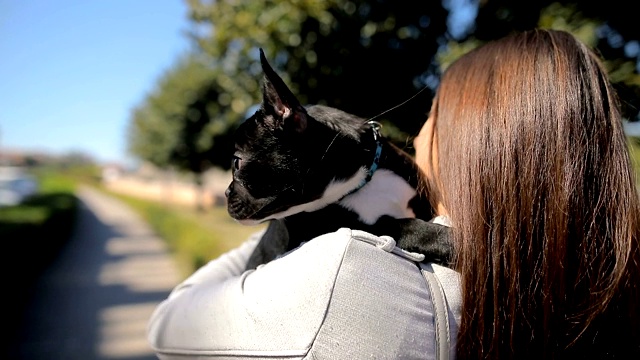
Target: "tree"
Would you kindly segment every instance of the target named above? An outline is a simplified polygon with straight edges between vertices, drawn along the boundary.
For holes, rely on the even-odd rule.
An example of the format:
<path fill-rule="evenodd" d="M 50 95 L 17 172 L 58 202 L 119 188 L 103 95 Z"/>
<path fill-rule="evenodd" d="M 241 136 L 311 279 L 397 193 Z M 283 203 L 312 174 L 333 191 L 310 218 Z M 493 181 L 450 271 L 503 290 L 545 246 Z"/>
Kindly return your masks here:
<path fill-rule="evenodd" d="M 191 35 L 204 53 L 226 62 L 225 73 L 237 80 L 238 87 L 230 96 L 243 102 L 243 112 L 258 95 L 259 68 L 257 64 L 257 48 L 261 47 L 303 102 L 327 104 L 364 117 L 374 116 L 410 98 L 426 85 L 428 90 L 409 102 L 381 117 L 386 133 L 401 145 L 419 129 L 429 109 L 437 79 L 446 63 L 481 43 L 501 37 L 515 30 L 524 30 L 542 26 L 569 30 L 599 50 L 603 54 L 615 85 L 623 98 L 625 117 L 632 119 L 636 117 L 640 98 L 637 69 L 638 51 L 628 51 L 639 38 L 630 5 L 622 0 L 615 0 L 604 6 L 600 3 L 544 0 L 533 1 L 487 0 L 479 3 L 474 25 L 461 39 L 456 39 L 447 22 L 453 2 L 393 0 L 362 1 L 334 0 L 321 2 L 309 0 L 256 2 L 248 0 L 226 1 L 188 0 L 190 16 L 195 25 Z"/>
<path fill-rule="evenodd" d="M 224 62 L 224 73 L 232 77 L 239 87 L 230 96 L 241 101 L 244 106 L 237 109 L 242 113 L 259 98 L 259 82 L 261 76 L 256 49 L 262 48 L 283 77 L 298 95 L 303 103 L 316 103 L 334 106 L 363 117 L 372 117 L 408 99 L 425 86 L 425 74 L 439 45 L 438 39 L 445 34 L 447 13 L 440 2 L 397 0 L 361 1 L 334 0 L 321 2 L 305 0 L 283 2 L 277 1 L 258 2 L 249 0 L 229 1 L 213 1 L 189 0 L 190 17 L 196 24 L 192 36 L 203 52 Z M 397 128 L 397 132 L 390 134 L 400 143 L 405 144 L 407 135 L 414 135 L 426 117 L 430 101 L 429 92 L 378 119 L 389 124 L 386 130 Z"/>
<path fill-rule="evenodd" d="M 217 0 L 187 0 L 192 29 L 189 35 L 197 46 L 196 50 L 185 55 L 159 79 L 158 86 L 132 113 L 129 142 L 132 153 L 159 166 L 173 166 L 199 175 L 212 165 L 228 169 L 231 155 L 231 135 L 250 109 L 260 101 L 261 70 L 258 58 L 258 48 L 263 48 L 270 61 L 303 103 L 327 104 L 369 119 L 383 113 L 377 120 L 383 122 L 383 132 L 399 145 L 411 150 L 409 138 L 417 133 L 425 119 L 441 72 L 451 61 L 482 43 L 505 35 L 512 31 L 543 27 L 568 30 L 600 51 L 623 101 L 625 116 L 629 119 L 637 118 L 640 95 L 640 78 L 638 74 L 639 32 L 629 5 L 621 0 L 613 0 L 605 7 L 600 3 L 544 0 L 532 1 L 488 0 L 466 7 L 477 11 L 472 27 L 462 32 L 454 32 L 449 21 L 454 1 L 364 0 L 293 0 L 289 1 Z"/>
<path fill-rule="evenodd" d="M 187 105 L 194 101 L 197 90 L 205 84 L 211 81 L 212 74 L 201 59 L 193 54 L 187 54 L 177 60 L 174 66 L 168 69 L 159 80 L 153 92 L 148 95 L 133 111 L 128 134 L 128 148 L 132 154 L 159 167 L 166 167 L 175 163 L 175 150 L 181 143 L 180 134 L 185 125 L 185 121 L 188 117 Z"/>

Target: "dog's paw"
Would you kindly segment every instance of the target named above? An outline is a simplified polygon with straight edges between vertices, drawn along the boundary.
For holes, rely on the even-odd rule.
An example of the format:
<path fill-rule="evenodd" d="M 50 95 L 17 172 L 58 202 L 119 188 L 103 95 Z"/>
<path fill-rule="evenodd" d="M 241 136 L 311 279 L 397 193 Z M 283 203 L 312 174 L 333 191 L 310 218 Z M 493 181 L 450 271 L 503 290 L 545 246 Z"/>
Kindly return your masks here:
<path fill-rule="evenodd" d="M 418 219 L 410 218 L 397 219 L 385 215 L 376 222 L 376 231 L 381 234 L 388 235 L 395 239 L 397 246 L 407 251 L 419 253 L 425 255 L 425 262 L 432 262 L 447 266 L 451 265 L 453 254 L 453 246 L 451 236 L 451 229 L 446 226 Z"/>

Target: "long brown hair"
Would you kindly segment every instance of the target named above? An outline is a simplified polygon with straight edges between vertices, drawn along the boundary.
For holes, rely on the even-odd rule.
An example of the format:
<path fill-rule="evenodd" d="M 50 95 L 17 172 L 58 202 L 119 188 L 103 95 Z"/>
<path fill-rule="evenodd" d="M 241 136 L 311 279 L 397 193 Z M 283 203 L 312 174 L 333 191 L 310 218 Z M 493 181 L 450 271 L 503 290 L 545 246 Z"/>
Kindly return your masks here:
<path fill-rule="evenodd" d="M 458 340 L 458 359 L 500 358 L 605 358 L 640 353 L 640 290 L 640 250 L 638 245 L 640 206 L 617 98 L 597 54 L 567 32 L 547 30 L 533 30 L 510 36 L 475 49 L 458 60 L 444 73 L 432 107 L 438 157 L 436 189 L 453 223 L 457 250 L 455 266 L 462 276 L 463 310 Z"/>

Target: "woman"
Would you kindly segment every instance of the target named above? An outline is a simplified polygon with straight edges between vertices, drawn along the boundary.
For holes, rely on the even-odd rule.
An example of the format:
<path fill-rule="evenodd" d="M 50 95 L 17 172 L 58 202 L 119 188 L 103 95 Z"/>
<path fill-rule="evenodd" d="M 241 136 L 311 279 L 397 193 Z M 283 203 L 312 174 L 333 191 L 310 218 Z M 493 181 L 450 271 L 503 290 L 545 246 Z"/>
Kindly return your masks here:
<path fill-rule="evenodd" d="M 509 37 L 474 50 L 457 61 L 444 74 L 432 107 L 430 118 L 417 142 L 418 159 L 438 193 L 436 198 L 453 223 L 457 260 L 454 267 L 461 273 L 463 301 L 457 354 L 460 359 L 640 358 L 640 252 L 638 244 L 640 210 L 637 191 L 616 96 L 595 53 L 566 32 L 538 30 Z"/>
<path fill-rule="evenodd" d="M 462 57 L 445 72 L 429 118 L 416 140 L 416 157 L 429 180 L 430 193 L 440 215 L 435 221 L 453 224 L 456 253 L 454 270 L 420 262 L 419 256 L 395 248 L 393 239 L 345 229 L 318 237 L 290 253 L 255 270 L 243 273 L 244 266 L 256 242 L 256 238 L 204 266 L 180 285 L 158 308 L 149 323 L 149 339 L 160 358 L 298 358 L 354 359 L 445 358 L 473 359 L 488 358 L 609 358 L 640 354 L 639 314 L 640 252 L 638 245 L 639 203 L 615 95 L 595 54 L 565 32 L 536 30 L 508 37 L 481 47 Z"/>

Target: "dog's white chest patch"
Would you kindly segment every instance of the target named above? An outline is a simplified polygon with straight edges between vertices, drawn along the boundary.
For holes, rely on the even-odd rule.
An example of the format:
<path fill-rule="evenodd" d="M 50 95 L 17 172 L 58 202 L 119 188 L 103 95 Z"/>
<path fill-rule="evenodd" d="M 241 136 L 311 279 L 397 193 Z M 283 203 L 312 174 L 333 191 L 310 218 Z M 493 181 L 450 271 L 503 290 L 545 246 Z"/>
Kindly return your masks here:
<path fill-rule="evenodd" d="M 266 220 L 270 219 L 281 218 L 304 211 L 309 212 L 315 211 L 336 202 L 342 206 L 358 214 L 361 221 L 368 224 L 374 224 L 380 216 L 387 215 L 398 218 L 411 218 L 416 217 L 409 205 L 409 201 L 416 195 L 416 191 L 403 179 L 390 170 L 378 169 L 367 184 L 354 193 L 346 195 L 355 188 L 367 177 L 367 170 L 363 168 L 352 177 L 343 181 L 335 181 L 329 184 L 324 193 L 318 200 L 294 206 L 282 212 L 269 216 Z"/>
<path fill-rule="evenodd" d="M 358 186 L 365 178 L 367 175 L 367 171 L 363 168 L 352 177 L 343 181 L 334 181 L 329 184 L 320 198 L 316 200 L 291 207 L 284 211 L 267 217 L 265 220 L 281 218 L 305 211 L 308 212 L 312 212 L 323 208 L 330 204 L 338 202 L 343 197 Z"/>
<path fill-rule="evenodd" d="M 359 214 L 360 220 L 368 224 L 373 224 L 381 215 L 389 215 L 396 218 L 413 218 L 415 215 L 409 205 L 409 201 L 418 193 L 405 180 L 391 171 L 384 169 L 379 169 L 374 174 L 371 180 L 363 187 L 356 192 L 342 199 L 339 203 L 343 206 Z"/>

